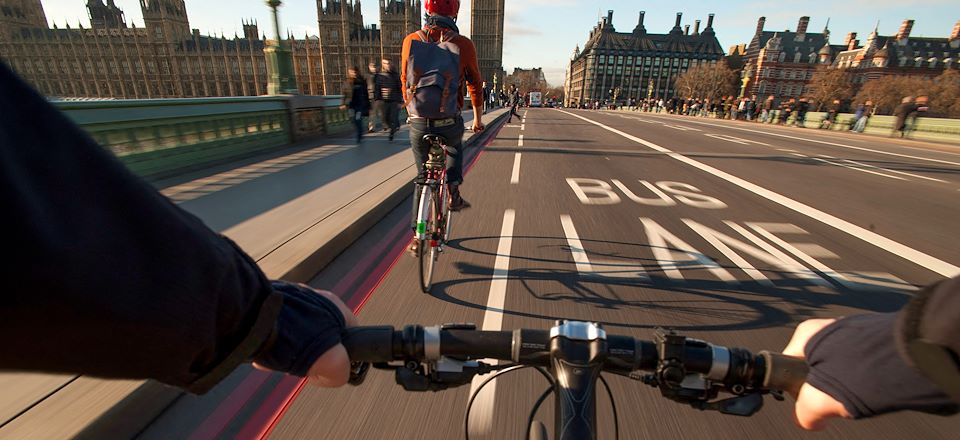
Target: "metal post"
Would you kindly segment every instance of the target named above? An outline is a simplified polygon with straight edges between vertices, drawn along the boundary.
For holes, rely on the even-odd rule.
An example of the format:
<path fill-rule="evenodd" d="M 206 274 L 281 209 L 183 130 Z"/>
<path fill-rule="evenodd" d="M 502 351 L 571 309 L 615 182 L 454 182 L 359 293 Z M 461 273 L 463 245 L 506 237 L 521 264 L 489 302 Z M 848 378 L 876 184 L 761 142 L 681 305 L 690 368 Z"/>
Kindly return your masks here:
<path fill-rule="evenodd" d="M 277 8 L 282 4 L 281 0 L 267 0 L 266 4 L 271 8 L 275 33 L 275 42 L 264 49 L 268 71 L 268 84 L 267 91 L 268 95 L 289 94 L 298 94 L 295 72 L 293 68 L 291 49 L 285 45 L 280 33 L 279 19 Z"/>

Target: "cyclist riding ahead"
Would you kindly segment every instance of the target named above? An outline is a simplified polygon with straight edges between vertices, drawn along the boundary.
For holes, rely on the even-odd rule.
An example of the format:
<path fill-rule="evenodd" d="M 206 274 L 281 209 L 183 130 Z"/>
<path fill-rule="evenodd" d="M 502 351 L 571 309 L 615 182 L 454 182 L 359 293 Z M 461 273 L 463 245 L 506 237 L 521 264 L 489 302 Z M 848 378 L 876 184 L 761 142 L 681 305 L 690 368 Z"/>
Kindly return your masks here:
<path fill-rule="evenodd" d="M 424 135 L 437 135 L 445 140 L 447 156 L 445 162 L 449 196 L 449 210 L 458 211 L 471 206 L 462 196 L 459 189 L 463 181 L 462 162 L 462 139 L 464 131 L 464 124 L 461 112 L 464 102 L 464 86 L 469 93 L 474 113 L 473 132 L 479 132 L 485 128 L 482 122 L 482 79 L 479 71 L 475 47 L 471 40 L 459 34 L 456 20 L 460 4 L 460 0 L 426 0 L 424 4 L 428 16 L 422 29 L 408 35 L 403 41 L 401 64 L 401 80 L 404 98 L 409 117 L 411 146 L 418 169 L 417 183 L 423 181 L 424 163 L 430 147 Z M 417 186 L 415 183 L 411 228 L 415 230 L 418 211 Z M 411 254 L 417 256 L 418 242 L 415 236 L 409 247 Z"/>

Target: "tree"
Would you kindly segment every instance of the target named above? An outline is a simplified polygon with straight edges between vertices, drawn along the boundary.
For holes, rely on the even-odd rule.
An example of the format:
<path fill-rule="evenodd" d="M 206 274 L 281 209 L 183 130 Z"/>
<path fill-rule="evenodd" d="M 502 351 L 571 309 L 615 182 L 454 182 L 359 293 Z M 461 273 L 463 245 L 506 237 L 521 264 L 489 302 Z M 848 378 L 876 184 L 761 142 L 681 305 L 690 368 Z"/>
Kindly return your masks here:
<path fill-rule="evenodd" d="M 891 114 L 904 97 L 926 95 L 933 93 L 933 82 L 926 78 L 913 76 L 887 76 L 867 81 L 861 88 L 854 99 L 854 104 L 859 104 L 872 101 L 876 114 Z"/>
<path fill-rule="evenodd" d="M 737 74 L 727 66 L 725 62 L 702 64 L 691 68 L 677 77 L 675 81 L 675 89 L 679 95 L 683 97 L 715 100 L 736 94 Z"/>
<path fill-rule="evenodd" d="M 507 76 L 504 80 L 504 86 L 508 87 L 514 84 L 523 94 L 533 91 L 545 91 L 549 86 L 543 78 L 541 69 L 530 69 L 528 70 L 516 69 L 515 72 Z"/>
<path fill-rule="evenodd" d="M 564 102 L 565 94 L 564 89 L 561 85 L 557 87 L 552 87 L 546 90 L 545 90 L 543 98 L 545 102 L 550 99 L 555 99 L 559 102 Z"/>
<path fill-rule="evenodd" d="M 930 112 L 935 115 L 953 118 L 960 118 L 960 71 L 953 69 L 949 69 L 934 79 L 931 85 L 931 93 Z"/>
<path fill-rule="evenodd" d="M 850 76 L 845 69 L 835 69 L 822 65 L 817 68 L 808 84 L 810 89 L 806 96 L 816 104 L 817 111 L 836 100 L 844 101 L 848 99 L 853 95 L 850 80 Z"/>

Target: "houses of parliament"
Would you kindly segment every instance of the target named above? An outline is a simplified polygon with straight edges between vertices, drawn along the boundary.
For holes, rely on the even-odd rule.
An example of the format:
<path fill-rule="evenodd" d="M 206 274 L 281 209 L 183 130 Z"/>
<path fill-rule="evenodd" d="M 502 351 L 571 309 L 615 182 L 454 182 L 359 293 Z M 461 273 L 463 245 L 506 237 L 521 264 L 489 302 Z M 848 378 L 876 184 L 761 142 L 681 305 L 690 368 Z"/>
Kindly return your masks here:
<path fill-rule="evenodd" d="M 225 36 L 201 35 L 197 29 L 191 29 L 184 0 L 140 0 L 144 25 L 127 24 L 123 11 L 111 0 L 86 0 L 90 26 L 49 26 L 40 0 L 0 0 L 0 58 L 44 94 L 51 97 L 73 97 L 139 99 L 266 95 L 267 71 L 264 50 L 268 41 L 255 22 L 243 21 L 243 35 Z M 421 0 L 379 0 L 380 25 L 364 26 L 359 0 L 317 0 L 319 36 L 288 37 L 300 93 L 315 95 L 340 94 L 348 68 L 356 66 L 366 71 L 366 65 L 384 58 L 399 61 L 402 41 L 406 35 L 421 27 Z"/>

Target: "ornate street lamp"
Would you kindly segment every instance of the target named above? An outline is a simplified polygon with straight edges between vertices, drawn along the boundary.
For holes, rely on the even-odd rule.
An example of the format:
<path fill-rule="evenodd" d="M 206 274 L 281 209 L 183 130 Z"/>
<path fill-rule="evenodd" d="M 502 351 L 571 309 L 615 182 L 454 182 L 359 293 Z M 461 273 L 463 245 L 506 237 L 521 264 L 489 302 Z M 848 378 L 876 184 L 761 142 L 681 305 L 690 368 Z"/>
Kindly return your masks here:
<path fill-rule="evenodd" d="M 281 37 L 277 8 L 282 4 L 281 0 L 267 0 L 266 4 L 271 8 L 275 33 L 275 41 L 263 50 L 267 61 L 268 79 L 267 91 L 269 95 L 288 94 L 298 94 L 295 71 L 294 71 L 291 51 Z"/>

